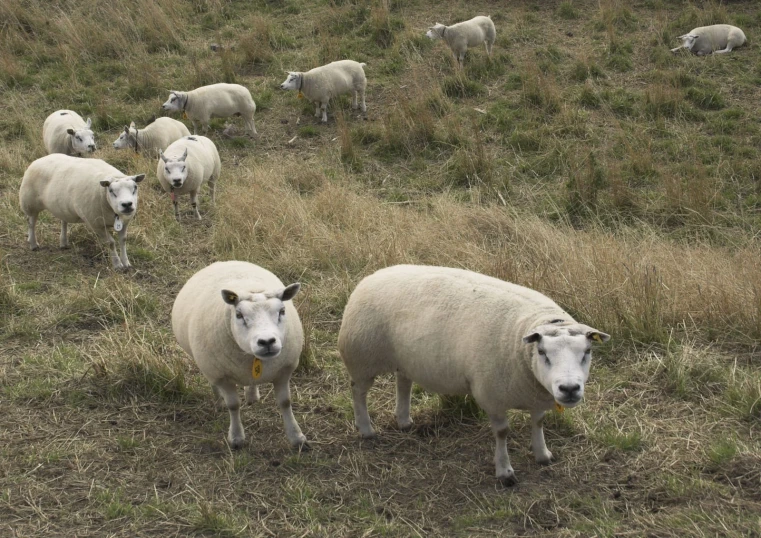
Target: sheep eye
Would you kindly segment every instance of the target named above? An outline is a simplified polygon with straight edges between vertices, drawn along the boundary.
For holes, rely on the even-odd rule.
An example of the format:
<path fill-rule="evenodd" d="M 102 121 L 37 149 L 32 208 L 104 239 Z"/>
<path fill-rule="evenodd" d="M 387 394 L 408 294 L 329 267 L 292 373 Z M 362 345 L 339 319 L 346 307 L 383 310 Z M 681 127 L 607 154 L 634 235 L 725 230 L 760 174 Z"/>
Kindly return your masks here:
<path fill-rule="evenodd" d="M 186 167 L 184 166 L 183 165 L 182 172 L 184 172 Z"/>
<path fill-rule="evenodd" d="M 236 318 L 239 319 L 243 319 L 243 317 L 242 313 L 238 312 L 236 312 Z"/>
<path fill-rule="evenodd" d="M 83 139 L 79 136 L 76 136 L 76 138 L 79 142 L 80 141 Z"/>
<path fill-rule="evenodd" d="M 169 171 L 168 167 L 165 167 L 165 170 L 168 174 L 169 172 Z"/>
<path fill-rule="evenodd" d="M 114 191 L 113 190 L 109 188 L 109 192 L 112 196 L 116 196 Z"/>
<path fill-rule="evenodd" d="M 551 367 L 551 362 L 547 356 L 545 355 L 544 354 L 545 365 L 549 367 L 550 365 Z"/>
<path fill-rule="evenodd" d="M 285 315 L 285 308 L 282 308 L 279 313 L 280 318 L 281 317 Z"/>

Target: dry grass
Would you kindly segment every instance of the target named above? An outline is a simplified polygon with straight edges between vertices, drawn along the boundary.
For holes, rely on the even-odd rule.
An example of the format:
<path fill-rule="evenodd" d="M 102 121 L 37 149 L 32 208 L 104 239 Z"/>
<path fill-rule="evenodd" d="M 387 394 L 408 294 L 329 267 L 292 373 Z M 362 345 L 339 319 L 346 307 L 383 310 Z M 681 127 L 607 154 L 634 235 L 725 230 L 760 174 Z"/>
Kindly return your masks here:
<path fill-rule="evenodd" d="M 761 507 L 761 390 L 758 355 L 761 325 L 760 195 L 758 145 L 758 49 L 752 45 L 720 58 L 660 55 L 678 31 L 723 19 L 757 33 L 761 20 L 748 6 L 695 3 L 680 9 L 662 2 L 564 2 L 545 6 L 518 2 L 506 14 L 492 5 L 352 1 L 255 3 L 207 1 L 143 0 L 136 4 L 0 2 L 0 40 L 11 54 L 0 59 L 0 408 L 3 417 L 0 484 L 0 533 L 21 536 L 319 536 L 550 535 L 758 536 Z M 396 262 L 466 267 L 534 288 L 551 296 L 577 318 L 614 335 L 596 356 L 585 405 L 547 420 L 548 445 L 558 460 L 547 469 L 535 465 L 529 449 L 530 425 L 526 414 L 511 411 L 510 453 L 521 483 L 507 492 L 493 482 L 492 435 L 470 400 L 445 399 L 414 389 L 414 432 L 397 432 L 393 418 L 393 381 L 381 378 L 369 397 L 380 438 L 361 443 L 353 430 L 348 381 L 334 347 L 344 303 L 360 278 Z M 251 260 L 305 286 L 296 301 L 308 336 L 301 367 L 292 382 L 294 411 L 314 450 L 297 455 L 288 449 L 270 389 L 264 386 L 262 403 L 243 409 L 249 444 L 232 453 L 223 440 L 228 413 L 215 407 L 207 383 L 175 343 L 168 322 L 172 301 L 187 277 L 210 262 L 224 259 Z M 57 226 L 48 215 L 37 225 L 42 251 L 29 252 L 16 196 L 23 170 L 43 152 L 39 131 L 46 114 L 63 106 L 94 117 L 101 157 L 125 171 L 149 173 L 127 244 L 135 271 L 115 274 L 89 233 L 72 225 L 69 251 L 57 250 Z M 165 90 L 224 80 L 246 84 L 257 101 L 257 140 L 223 138 L 221 119 L 212 123 L 224 165 L 215 208 L 201 191 L 201 223 L 194 221 L 186 204 L 177 224 L 168 199 L 152 178 L 154 161 L 108 147 L 124 123 L 145 123 L 163 101 Z M 329 125 L 318 125 L 294 94 L 275 90 L 284 69 L 304 69 L 344 56 L 368 63 L 367 119 L 350 110 L 347 98 L 331 104 Z M 493 14 L 499 37 L 491 62 L 480 49 L 469 52 L 464 75 L 455 71 L 449 50 L 420 36 L 427 25 L 472 17 L 473 11 Z"/>

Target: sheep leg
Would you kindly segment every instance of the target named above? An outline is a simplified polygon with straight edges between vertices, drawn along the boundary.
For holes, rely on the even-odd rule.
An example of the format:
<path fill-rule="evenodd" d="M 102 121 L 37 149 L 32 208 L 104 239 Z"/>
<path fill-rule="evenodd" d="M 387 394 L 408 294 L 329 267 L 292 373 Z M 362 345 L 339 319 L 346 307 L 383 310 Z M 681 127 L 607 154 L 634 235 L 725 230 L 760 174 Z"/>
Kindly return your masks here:
<path fill-rule="evenodd" d="M 209 180 L 210 195 L 213 206 L 215 203 L 215 189 L 216 179 L 213 175 Z"/>
<path fill-rule="evenodd" d="M 196 217 L 198 220 L 202 220 L 200 213 L 197 207 L 197 196 L 198 192 L 199 191 L 195 190 L 190 192 L 190 197 L 192 209 L 194 210 Z"/>
<path fill-rule="evenodd" d="M 327 123 L 327 113 L 326 111 L 328 102 L 323 102 L 320 104 L 322 115 L 321 121 L 324 123 Z"/>
<path fill-rule="evenodd" d="M 553 457 L 551 452 L 547 449 L 544 436 L 543 427 L 543 422 L 546 412 L 543 410 L 537 410 L 530 413 L 532 425 L 532 431 L 531 442 L 533 453 L 538 464 L 546 465 L 550 463 Z"/>
<path fill-rule="evenodd" d="M 96 232 L 98 235 L 101 243 L 104 243 L 110 252 L 111 261 L 114 269 L 122 269 L 123 265 L 116 247 L 116 244 L 112 236 L 104 226 L 102 229 Z"/>
<path fill-rule="evenodd" d="M 458 62 L 458 66 L 460 70 L 462 70 L 464 65 L 464 61 L 465 53 L 463 52 L 461 53 L 455 55 L 455 56 Z"/>
<path fill-rule="evenodd" d="M 352 94 L 352 109 L 354 110 L 358 109 L 359 105 L 358 104 L 358 91 L 354 90 Z"/>
<path fill-rule="evenodd" d="M 683 48 L 687 48 L 683 45 L 681 45 L 677 47 L 669 50 L 673 53 L 675 53 L 682 49 Z"/>
<path fill-rule="evenodd" d="M 253 135 L 258 134 L 256 129 L 255 127 L 254 118 L 252 114 L 250 118 L 246 118 L 245 125 L 246 123 L 246 130 L 250 133 L 248 134 Z"/>
<path fill-rule="evenodd" d="M 129 223 L 125 222 L 121 230 L 117 231 L 119 241 L 120 253 L 120 258 L 122 265 L 124 269 L 129 269 L 131 266 L 127 256 L 126 245 L 126 237 L 128 224 Z"/>
<path fill-rule="evenodd" d="M 360 88 L 359 92 L 361 99 L 361 110 L 364 114 L 367 110 L 365 99 L 365 88 L 363 87 L 364 88 Z"/>
<path fill-rule="evenodd" d="M 727 44 L 726 48 L 721 50 L 718 50 L 714 51 L 714 54 L 721 54 L 731 52 L 732 48 L 733 47 L 729 44 Z"/>
<path fill-rule="evenodd" d="M 316 117 L 320 117 L 321 113 L 320 103 L 318 100 L 316 103 L 315 113 L 314 116 Z"/>
<path fill-rule="evenodd" d="M 258 385 L 249 385 L 251 386 L 246 386 L 244 391 L 245 395 L 245 399 L 248 404 L 254 404 L 260 400 L 260 395 Z"/>
<path fill-rule="evenodd" d="M 486 41 L 485 44 L 486 51 L 487 55 L 489 58 L 491 57 L 493 42 L 490 42 Z"/>
<path fill-rule="evenodd" d="M 37 242 L 35 233 L 36 223 L 38 215 L 36 214 L 28 216 L 28 240 L 31 250 L 38 250 L 39 246 Z"/>
<path fill-rule="evenodd" d="M 371 378 L 368 380 L 352 380 L 351 385 L 352 389 L 353 405 L 355 424 L 363 438 L 371 438 L 375 437 L 375 433 L 372 427 L 367 407 L 367 394 L 375 379 Z"/>
<path fill-rule="evenodd" d="M 235 384 L 223 381 L 213 386 L 216 393 L 221 395 L 224 400 L 229 412 L 230 418 L 230 424 L 227 439 L 232 449 L 238 449 L 243 446 L 245 439 L 245 435 L 242 423 L 240 417 L 240 401 Z"/>
<path fill-rule="evenodd" d="M 195 120 L 191 120 L 191 121 L 193 128 L 193 133 L 194 135 L 197 134 L 197 129 L 196 122 Z"/>
<path fill-rule="evenodd" d="M 289 383 L 290 375 L 285 375 L 273 381 L 274 392 L 276 401 L 283 420 L 286 435 L 291 445 L 298 448 L 305 447 L 307 441 L 306 437 L 302 432 L 293 414 L 291 404 Z"/>
<path fill-rule="evenodd" d="M 396 374 L 396 411 L 395 411 L 398 427 L 402 430 L 406 430 L 412 427 L 413 423 L 410 413 L 412 381 L 397 371 Z"/>
<path fill-rule="evenodd" d="M 68 223 L 62 220 L 61 223 L 60 246 L 60 248 L 64 249 L 69 247 L 69 244 L 67 234 Z"/>
<path fill-rule="evenodd" d="M 179 206 L 178 197 L 176 193 L 172 190 L 171 192 L 172 198 L 172 202 L 173 204 L 175 217 L 178 222 L 180 221 Z"/>
<path fill-rule="evenodd" d="M 504 486 L 511 486 L 517 483 L 514 471 L 510 463 L 506 440 L 509 429 L 509 424 L 504 412 L 496 414 L 489 414 L 490 423 L 495 437 L 496 445 L 494 462 L 495 460 L 496 477 Z"/>

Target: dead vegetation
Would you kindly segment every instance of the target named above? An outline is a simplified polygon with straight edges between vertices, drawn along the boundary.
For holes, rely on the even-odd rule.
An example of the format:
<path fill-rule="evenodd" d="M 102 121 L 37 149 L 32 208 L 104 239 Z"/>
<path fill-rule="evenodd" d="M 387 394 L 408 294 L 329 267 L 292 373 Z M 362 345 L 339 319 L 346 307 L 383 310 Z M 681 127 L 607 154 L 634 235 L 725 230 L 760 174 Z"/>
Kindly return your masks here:
<path fill-rule="evenodd" d="M 242 2 L 147 0 L 132 4 L 0 0 L 0 40 L 11 54 L 0 57 L 0 427 L 0 530 L 10 536 L 178 536 L 551 535 L 759 536 L 761 388 L 758 349 L 761 331 L 760 173 L 759 54 L 754 44 L 719 58 L 662 55 L 674 36 L 702 23 L 732 22 L 757 35 L 761 17 L 745 4 L 622 2 L 513 3 L 508 7 L 420 2 Z M 362 443 L 353 431 L 348 381 L 334 349 L 343 306 L 358 280 L 378 268 L 397 263 L 441 264 L 475 270 L 541 290 L 574 315 L 614 336 L 596 356 L 585 405 L 550 418 L 545 432 L 557 462 L 542 469 L 530 457 L 528 416 L 513 411 L 509 450 L 521 483 L 512 490 L 499 489 L 492 476 L 492 433 L 469 399 L 440 399 L 416 387 L 413 397 L 414 432 L 395 431 L 392 380 L 379 380 L 369 401 L 380 439 Z M 48 214 L 37 227 L 42 251 L 28 252 L 16 192 L 27 164 L 43 154 L 40 132 L 43 117 L 62 106 L 94 117 L 100 156 L 124 171 L 153 173 L 154 161 L 110 148 L 110 142 L 129 120 L 142 124 L 158 110 L 167 90 L 232 79 L 251 88 L 257 104 L 258 139 L 222 137 L 223 122 L 211 123 L 224 165 L 215 208 L 201 192 L 203 222 L 174 221 L 170 201 L 153 180 L 144 182 L 128 248 L 135 272 L 114 273 L 87 231 L 71 226 L 72 250 L 57 250 L 57 226 Z M 223 440 L 228 414 L 214 407 L 210 388 L 175 343 L 168 322 L 173 297 L 190 275 L 214 260 L 247 259 L 305 287 L 297 302 L 308 337 L 301 368 L 292 381 L 294 411 L 314 449 L 299 455 L 288 450 L 270 389 L 242 414 L 250 439 L 243 451 L 231 452 Z M 362 118 L 340 98 L 326 127 L 312 120 L 312 107 L 277 89 L 285 69 L 304 69 L 345 57 L 368 63 L 368 117 Z M 471 18 L 475 12 L 491 13 L 499 32 L 493 59 L 474 49 L 466 57 L 465 76 L 454 71 L 450 52 L 422 36 L 427 25 Z"/>

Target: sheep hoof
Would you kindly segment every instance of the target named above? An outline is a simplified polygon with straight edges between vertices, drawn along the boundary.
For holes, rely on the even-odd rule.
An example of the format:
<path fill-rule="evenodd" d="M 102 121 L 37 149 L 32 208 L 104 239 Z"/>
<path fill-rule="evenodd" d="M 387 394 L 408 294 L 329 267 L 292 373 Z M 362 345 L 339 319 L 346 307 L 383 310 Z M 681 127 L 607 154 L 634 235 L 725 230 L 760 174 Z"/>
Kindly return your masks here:
<path fill-rule="evenodd" d="M 413 428 L 414 424 L 414 420 L 409 419 L 405 421 L 399 421 L 398 423 L 398 427 L 400 431 L 405 431 L 403 432 L 409 431 Z"/>
<path fill-rule="evenodd" d="M 33 251 L 37 251 L 41 248 L 37 245 L 33 245 L 35 246 L 31 246 L 31 250 Z"/>
<path fill-rule="evenodd" d="M 240 437 L 242 438 L 233 439 L 229 439 L 228 437 L 228 442 L 231 448 L 231 449 L 236 450 L 243 448 L 245 439 L 245 437 Z"/>
<path fill-rule="evenodd" d="M 362 440 L 372 440 L 376 438 L 377 434 L 373 431 L 369 432 L 364 433 L 360 432 L 360 436 Z"/>
<path fill-rule="evenodd" d="M 500 484 L 504 487 L 511 487 L 517 484 L 517 478 L 512 470 L 508 475 L 502 476 L 497 477 Z"/>
<path fill-rule="evenodd" d="M 545 466 L 551 464 L 553 460 L 553 456 L 551 452 L 548 451 L 547 454 L 540 457 L 537 457 L 536 460 L 537 464 Z"/>
<path fill-rule="evenodd" d="M 292 445 L 293 449 L 300 453 L 303 452 L 308 452 L 312 450 L 312 446 L 308 443 L 306 439 L 302 440 L 304 441 L 301 440 L 297 442 Z"/>

